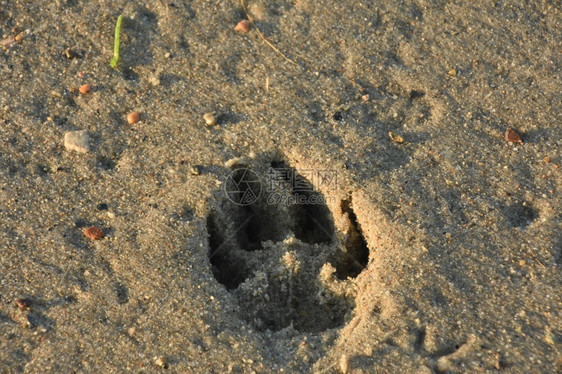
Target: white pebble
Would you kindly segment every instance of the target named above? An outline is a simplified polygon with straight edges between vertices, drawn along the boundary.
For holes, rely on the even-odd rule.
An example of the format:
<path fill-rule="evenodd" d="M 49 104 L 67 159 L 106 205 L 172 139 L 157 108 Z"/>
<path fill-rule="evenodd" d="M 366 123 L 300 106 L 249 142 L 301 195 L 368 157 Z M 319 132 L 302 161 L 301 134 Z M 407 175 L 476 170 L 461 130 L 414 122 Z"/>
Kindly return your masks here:
<path fill-rule="evenodd" d="M 66 149 L 69 150 L 78 152 L 82 153 L 86 153 L 90 151 L 90 139 L 89 134 L 87 130 L 81 130 L 79 131 L 70 131 L 65 134 L 64 143 Z"/>
<path fill-rule="evenodd" d="M 215 112 L 208 112 L 210 113 L 205 113 L 203 117 L 205 121 L 207 126 L 212 126 L 216 124 L 216 121 Z"/>
<path fill-rule="evenodd" d="M 155 357 L 154 362 L 156 366 L 164 368 L 167 366 L 166 363 L 165 359 L 162 357 Z"/>

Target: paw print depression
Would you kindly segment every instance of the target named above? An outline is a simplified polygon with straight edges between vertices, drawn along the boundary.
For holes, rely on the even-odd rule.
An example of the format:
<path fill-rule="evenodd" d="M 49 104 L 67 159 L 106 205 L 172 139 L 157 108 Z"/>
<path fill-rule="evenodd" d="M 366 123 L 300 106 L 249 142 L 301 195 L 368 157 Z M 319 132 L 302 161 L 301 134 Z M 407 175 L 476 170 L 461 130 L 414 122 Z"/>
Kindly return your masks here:
<path fill-rule="evenodd" d="M 368 262 L 369 251 L 354 213 L 352 199 L 344 199 L 336 202 L 328 200 L 336 197 L 322 195 L 314 187 L 319 179 L 324 183 L 337 183 L 336 171 L 324 170 L 310 170 L 298 172 L 283 161 L 274 160 L 255 166 L 236 169 L 226 178 L 221 190 L 215 193 L 207 220 L 207 228 L 209 240 L 209 259 L 214 278 L 234 295 L 240 307 L 241 317 L 260 330 L 279 330 L 291 326 L 300 332 L 317 332 L 339 327 L 345 323 L 354 307 L 354 295 L 349 282 L 360 274 Z M 338 216 L 344 216 L 346 224 L 344 231 L 335 229 L 333 212 L 327 206 L 338 206 Z"/>

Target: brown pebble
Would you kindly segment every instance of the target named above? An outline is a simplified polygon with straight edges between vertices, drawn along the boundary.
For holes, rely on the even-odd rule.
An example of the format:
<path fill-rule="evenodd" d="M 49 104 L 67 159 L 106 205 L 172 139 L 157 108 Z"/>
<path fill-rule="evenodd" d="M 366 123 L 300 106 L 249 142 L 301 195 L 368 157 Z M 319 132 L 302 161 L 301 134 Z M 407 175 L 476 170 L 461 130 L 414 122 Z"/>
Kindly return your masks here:
<path fill-rule="evenodd" d="M 86 228 L 84 231 L 84 235 L 90 239 L 94 240 L 98 240 L 103 238 L 105 236 L 104 232 L 100 229 L 94 226 L 93 226 Z"/>
<path fill-rule="evenodd" d="M 238 23 L 234 29 L 236 32 L 245 33 L 249 32 L 250 28 L 250 22 L 247 20 L 243 20 L 239 22 Z"/>
<path fill-rule="evenodd" d="M 26 310 L 30 308 L 30 301 L 26 299 L 17 298 L 15 301 L 16 306 L 21 310 Z"/>
<path fill-rule="evenodd" d="M 79 92 L 82 94 L 86 94 L 90 92 L 91 86 L 89 84 L 85 84 L 79 87 Z"/>
<path fill-rule="evenodd" d="M 506 140 L 511 143 L 516 143 L 523 144 L 523 142 L 519 133 L 512 128 L 508 128 L 506 131 L 505 136 Z"/>
<path fill-rule="evenodd" d="M 544 159 L 545 164 L 546 163 L 550 163 L 551 162 L 551 158 L 548 156 L 547 155 Z"/>
<path fill-rule="evenodd" d="M 140 113 L 135 111 L 129 114 L 128 113 L 127 120 L 129 124 L 134 124 L 140 121 Z"/>

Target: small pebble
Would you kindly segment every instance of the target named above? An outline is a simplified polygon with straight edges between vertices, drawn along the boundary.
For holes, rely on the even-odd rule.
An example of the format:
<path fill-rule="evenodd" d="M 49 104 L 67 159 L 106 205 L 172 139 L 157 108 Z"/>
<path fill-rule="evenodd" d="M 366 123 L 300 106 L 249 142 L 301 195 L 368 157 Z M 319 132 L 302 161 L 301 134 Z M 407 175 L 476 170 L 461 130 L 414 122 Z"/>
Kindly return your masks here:
<path fill-rule="evenodd" d="M 97 208 L 97 210 L 101 211 L 106 210 L 108 209 L 108 205 L 105 203 L 102 203 L 98 204 L 96 208 Z"/>
<path fill-rule="evenodd" d="M 403 137 L 402 137 L 399 135 L 392 132 L 389 132 L 389 136 L 391 140 L 399 144 L 403 143 L 404 141 Z"/>
<path fill-rule="evenodd" d="M 511 143 L 516 143 L 523 144 L 523 142 L 519 133 L 512 128 L 508 128 L 506 131 L 505 136 L 506 140 Z"/>
<path fill-rule="evenodd" d="M 216 122 L 215 112 L 204 113 L 203 117 L 205 121 L 207 126 L 213 126 L 217 123 Z"/>
<path fill-rule="evenodd" d="M 148 80 L 151 85 L 155 87 L 159 86 L 161 82 L 159 76 L 155 74 L 149 76 Z"/>
<path fill-rule="evenodd" d="M 90 151 L 90 139 L 89 134 L 87 130 L 82 130 L 78 131 L 70 131 L 65 134 L 64 143 L 66 150 L 74 151 L 82 153 L 86 153 Z"/>
<path fill-rule="evenodd" d="M 84 235 L 88 238 L 94 240 L 98 240 L 102 239 L 105 235 L 103 231 L 95 226 L 87 227 L 84 231 Z"/>
<path fill-rule="evenodd" d="M 83 220 L 81 219 L 79 219 L 74 222 L 75 226 L 75 227 L 80 228 L 85 227 L 87 223 Z"/>
<path fill-rule="evenodd" d="M 162 357 L 155 357 L 155 362 L 154 360 L 155 365 L 162 368 L 166 368 L 167 366 L 165 359 Z"/>
<path fill-rule="evenodd" d="M 193 166 L 191 166 L 189 171 L 191 175 L 200 175 L 200 170 L 199 166 L 195 165 Z"/>
<path fill-rule="evenodd" d="M 457 73 L 456 69 L 452 69 L 448 71 L 448 75 L 451 76 L 456 76 L 457 74 Z"/>
<path fill-rule="evenodd" d="M 551 162 L 551 158 L 548 156 L 547 155 L 544 159 L 545 164 L 546 163 L 550 163 Z"/>
<path fill-rule="evenodd" d="M 82 94 L 86 94 L 90 92 L 91 86 L 89 84 L 85 84 L 79 87 L 79 92 Z"/>
<path fill-rule="evenodd" d="M 244 33 L 248 33 L 250 29 L 250 22 L 247 20 L 242 20 L 235 26 L 234 30 L 237 32 Z"/>
<path fill-rule="evenodd" d="M 134 124 L 140 121 L 140 113 L 135 111 L 129 114 L 128 113 L 127 120 L 129 124 Z"/>
<path fill-rule="evenodd" d="M 15 301 L 16 306 L 21 310 L 26 310 L 30 308 L 30 301 L 26 299 L 17 298 Z"/>

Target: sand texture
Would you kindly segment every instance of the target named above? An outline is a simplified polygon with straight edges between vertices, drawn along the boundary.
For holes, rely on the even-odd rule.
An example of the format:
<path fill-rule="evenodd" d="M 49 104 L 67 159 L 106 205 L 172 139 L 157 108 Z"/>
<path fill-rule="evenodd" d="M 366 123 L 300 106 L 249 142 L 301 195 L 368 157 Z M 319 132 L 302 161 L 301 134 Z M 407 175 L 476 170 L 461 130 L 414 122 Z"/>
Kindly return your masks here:
<path fill-rule="evenodd" d="M 562 94 L 562 10 L 558 1 L 339 1 L 333 0 L 245 1 L 170 1 L 0 0 L 0 372 L 15 373 L 304 373 L 562 373 L 562 179 L 561 174 Z M 115 22 L 123 14 L 119 63 L 111 68 Z"/>

